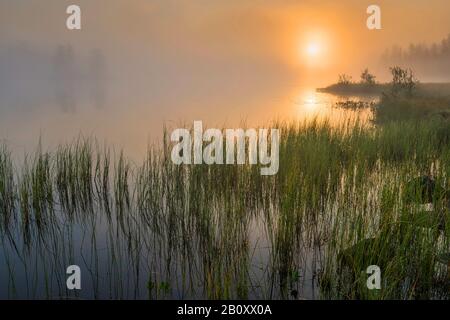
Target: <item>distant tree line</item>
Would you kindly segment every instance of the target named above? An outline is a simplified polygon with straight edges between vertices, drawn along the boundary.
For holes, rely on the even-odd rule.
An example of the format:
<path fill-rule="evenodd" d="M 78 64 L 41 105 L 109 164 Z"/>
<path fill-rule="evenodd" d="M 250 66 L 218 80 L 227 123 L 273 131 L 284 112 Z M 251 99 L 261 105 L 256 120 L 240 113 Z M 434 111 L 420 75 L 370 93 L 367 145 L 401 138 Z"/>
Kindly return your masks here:
<path fill-rule="evenodd" d="M 439 42 L 428 44 L 410 44 L 406 49 L 399 46 L 395 46 L 385 51 L 381 59 L 383 64 L 387 66 L 391 65 L 414 66 L 414 69 L 418 74 L 431 80 L 435 77 L 450 79 L 450 33 L 448 36 Z"/>
<path fill-rule="evenodd" d="M 34 108 L 39 104 L 47 105 L 53 103 L 59 105 L 63 111 L 75 111 L 78 103 L 84 103 L 88 102 L 98 109 L 105 106 L 108 75 L 107 58 L 100 49 L 92 49 L 87 54 L 78 53 L 71 44 L 62 44 L 47 50 L 41 50 L 27 43 L 22 43 L 0 47 L 0 109 L 18 105 L 23 108 Z"/>
<path fill-rule="evenodd" d="M 383 56 L 383 60 L 388 61 L 396 60 L 405 61 L 412 61 L 434 59 L 438 59 L 443 58 L 450 59 L 450 33 L 448 36 L 438 43 L 434 43 L 430 45 L 424 44 L 411 44 L 406 48 L 395 46 L 390 49 L 386 50 Z"/>

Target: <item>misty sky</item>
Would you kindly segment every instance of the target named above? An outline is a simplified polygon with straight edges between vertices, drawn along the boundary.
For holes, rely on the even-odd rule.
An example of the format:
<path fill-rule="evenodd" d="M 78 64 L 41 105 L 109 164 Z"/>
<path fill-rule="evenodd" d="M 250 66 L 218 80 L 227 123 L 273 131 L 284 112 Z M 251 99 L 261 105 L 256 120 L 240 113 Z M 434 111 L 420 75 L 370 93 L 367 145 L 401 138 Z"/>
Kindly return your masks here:
<path fill-rule="evenodd" d="M 254 1 L 231 0 L 223 1 L 195 0 L 94 0 L 63 1 L 59 0 L 0 0 L 1 48 L 24 42 L 41 51 L 50 51 L 59 43 L 72 43 L 79 52 L 96 47 L 101 48 L 115 64 L 114 71 L 129 73 L 137 72 L 146 77 L 146 71 L 172 77 L 172 73 L 177 73 L 181 78 L 183 73 L 195 73 L 200 77 L 205 73 L 234 77 L 233 70 L 239 68 L 250 76 L 260 77 L 262 73 L 276 77 L 310 78 L 313 73 L 315 82 L 328 82 L 336 72 L 356 72 L 366 65 L 376 67 L 380 54 L 387 48 L 395 44 L 405 46 L 412 42 L 417 43 L 439 41 L 450 32 L 450 2 L 446 0 L 427 0 L 366 1 L 362 0 L 325 1 L 276 0 Z M 321 62 L 311 69 L 298 52 L 307 39 L 319 33 L 326 45 L 326 53 Z M 66 31 L 65 26 L 65 8 L 70 4 L 81 5 L 83 29 L 76 32 Z M 382 6 L 382 31 L 369 31 L 365 24 L 367 6 L 374 3 Z"/>
<path fill-rule="evenodd" d="M 450 2 L 446 0 L 323 0 L 91 0 L 0 0 L 0 139 L 7 139 L 19 145 L 34 144 L 40 135 L 57 142 L 64 137 L 74 137 L 80 132 L 108 138 L 118 144 L 141 150 L 145 147 L 149 135 L 159 132 L 166 121 L 190 121 L 194 119 L 223 123 L 255 118 L 259 121 L 299 113 L 296 102 L 310 100 L 311 91 L 305 92 L 300 86 L 314 88 L 335 82 L 339 73 L 351 74 L 356 79 L 363 68 L 368 67 L 383 81 L 388 80 L 387 67 L 380 64 L 380 57 L 385 50 L 395 45 L 407 47 L 411 42 L 429 44 L 440 41 L 450 33 Z M 66 30 L 66 7 L 76 3 L 82 8 L 82 31 Z M 366 28 L 367 7 L 373 3 L 381 6 L 382 30 L 370 31 Z M 60 51 L 70 52 L 72 62 L 58 67 Z M 319 49 L 317 56 L 305 55 L 306 47 L 317 42 Z M 92 63 L 95 52 L 99 53 L 102 68 Z"/>

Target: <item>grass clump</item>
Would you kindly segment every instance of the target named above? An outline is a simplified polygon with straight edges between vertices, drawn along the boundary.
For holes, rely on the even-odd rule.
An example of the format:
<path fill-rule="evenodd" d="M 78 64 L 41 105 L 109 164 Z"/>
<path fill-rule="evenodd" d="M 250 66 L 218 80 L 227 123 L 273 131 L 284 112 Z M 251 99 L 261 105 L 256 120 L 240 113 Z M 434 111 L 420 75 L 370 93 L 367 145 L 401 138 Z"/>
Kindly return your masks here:
<path fill-rule="evenodd" d="M 150 146 L 144 160 L 138 164 L 131 162 L 123 152 L 115 153 L 106 148 L 100 149 L 93 139 L 80 139 L 51 151 L 43 151 L 41 147 L 21 165 L 15 167 L 6 146 L 0 150 L 0 204 L 3 230 L 12 229 L 8 221 L 23 221 L 15 227 L 41 240 L 27 243 L 40 252 L 44 265 L 50 261 L 57 267 L 74 245 L 67 232 L 78 227 L 81 235 L 84 261 L 92 261 L 89 268 L 94 286 L 101 282 L 100 273 L 106 265 L 108 283 L 95 293 L 105 292 L 114 297 L 140 297 L 139 290 L 149 298 L 299 298 L 317 289 L 319 294 L 311 297 L 343 299 L 423 299 L 445 299 L 449 297 L 446 266 L 442 263 L 449 251 L 449 215 L 450 133 L 445 120 L 434 120 L 389 122 L 382 126 L 368 126 L 356 123 L 333 126 L 326 122 L 298 123 L 276 123 L 271 126 L 281 129 L 280 168 L 276 176 L 261 176 L 258 166 L 242 165 L 174 165 L 170 159 L 170 143 L 166 137 L 161 146 Z M 365 269 L 374 263 L 382 269 L 383 289 L 376 291 L 367 290 Z M 23 263 L 38 264 L 39 259 L 24 256 Z M 22 243 L 16 234 L 13 244 Z M 95 255 L 107 252 L 101 260 Z"/>

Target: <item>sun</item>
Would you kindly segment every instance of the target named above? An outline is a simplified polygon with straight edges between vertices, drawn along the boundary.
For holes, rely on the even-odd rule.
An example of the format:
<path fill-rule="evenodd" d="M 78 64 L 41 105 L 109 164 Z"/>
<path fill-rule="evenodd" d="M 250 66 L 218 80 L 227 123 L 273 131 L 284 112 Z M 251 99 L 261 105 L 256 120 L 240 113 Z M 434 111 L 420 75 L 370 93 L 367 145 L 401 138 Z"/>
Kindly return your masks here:
<path fill-rule="evenodd" d="M 294 36 L 292 42 L 294 50 L 292 56 L 298 65 L 304 67 L 317 69 L 318 68 L 322 69 L 329 65 L 331 60 L 335 57 L 330 55 L 331 48 L 334 47 L 332 39 L 327 31 L 318 28 L 313 30 L 302 30 Z"/>
<path fill-rule="evenodd" d="M 320 48 L 319 44 L 315 42 L 310 42 L 306 47 L 306 52 L 308 56 L 314 58 L 312 57 L 317 57 L 320 53 Z"/>
<path fill-rule="evenodd" d="M 326 61 L 326 54 L 325 41 L 321 38 L 315 37 L 312 39 L 304 40 L 299 42 L 299 57 L 302 62 L 309 67 L 315 67 L 322 66 Z"/>

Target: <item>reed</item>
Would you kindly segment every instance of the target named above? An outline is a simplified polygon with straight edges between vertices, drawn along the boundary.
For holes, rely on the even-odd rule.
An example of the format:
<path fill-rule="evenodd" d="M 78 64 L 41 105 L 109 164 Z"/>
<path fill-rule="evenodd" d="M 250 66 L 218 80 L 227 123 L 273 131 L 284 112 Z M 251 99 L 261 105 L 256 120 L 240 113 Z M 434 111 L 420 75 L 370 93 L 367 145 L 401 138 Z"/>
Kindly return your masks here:
<path fill-rule="evenodd" d="M 277 176 L 261 177 L 258 166 L 242 165 L 200 165 L 176 166 L 170 160 L 170 145 L 166 134 L 161 146 L 151 146 L 141 164 L 132 163 L 123 152 L 115 153 L 106 147 L 100 149 L 94 139 L 78 139 L 53 151 L 43 151 L 40 146 L 33 155 L 26 156 L 22 165 L 15 166 L 6 145 L 0 148 L 0 204 L 3 233 L 17 216 L 21 222 L 17 227 L 40 234 L 42 257 L 52 254 L 55 269 L 58 252 L 71 245 L 64 235 L 65 226 L 81 226 L 92 239 L 83 243 L 92 256 L 92 268 L 100 268 L 97 255 L 98 238 L 105 237 L 108 284 L 103 287 L 111 297 L 185 298 L 295 298 L 309 293 L 307 288 L 319 289 L 319 298 L 380 299 L 448 298 L 448 270 L 441 261 L 449 251 L 449 220 L 450 128 L 445 120 L 430 119 L 425 121 L 402 121 L 374 127 L 356 123 L 346 123 L 336 127 L 326 122 L 298 123 L 274 123 L 281 130 L 280 167 Z M 430 176 L 438 187 L 431 195 L 432 211 L 424 214 L 422 192 L 410 184 L 420 176 Z M 366 268 L 373 263 L 382 268 L 382 290 L 369 291 L 366 286 Z M 101 285 L 98 269 L 92 275 L 96 288 Z"/>

